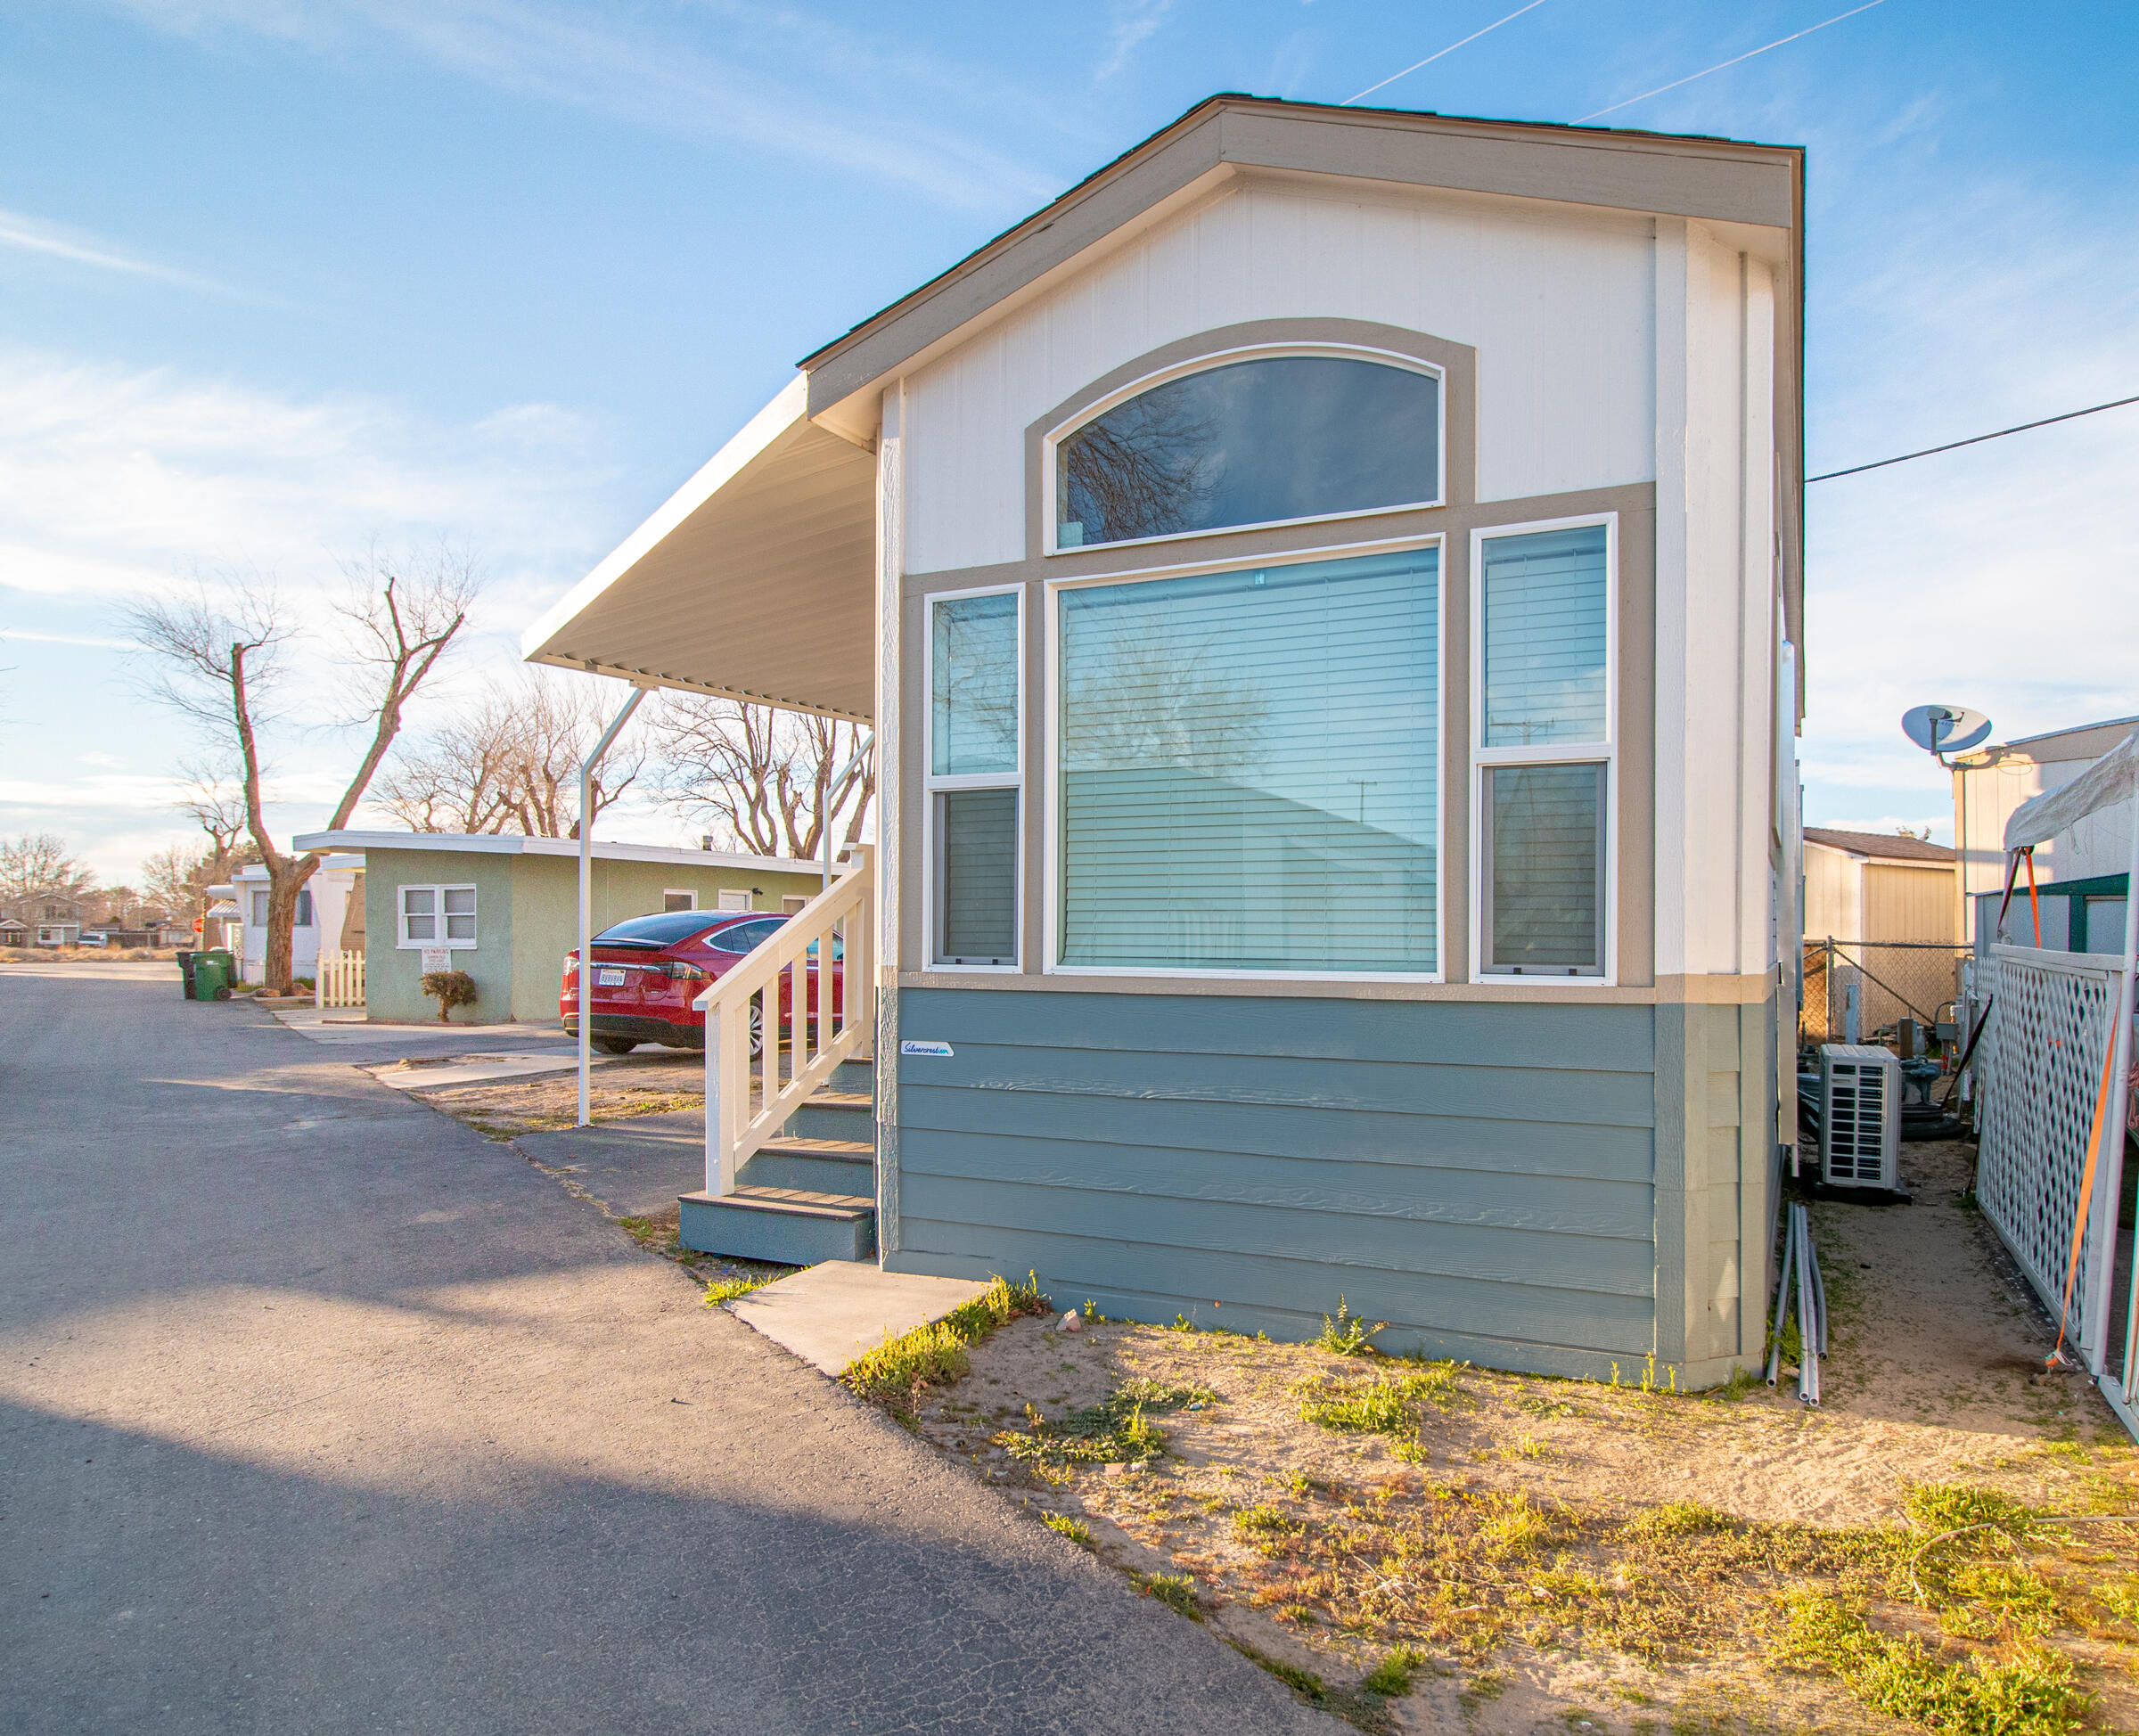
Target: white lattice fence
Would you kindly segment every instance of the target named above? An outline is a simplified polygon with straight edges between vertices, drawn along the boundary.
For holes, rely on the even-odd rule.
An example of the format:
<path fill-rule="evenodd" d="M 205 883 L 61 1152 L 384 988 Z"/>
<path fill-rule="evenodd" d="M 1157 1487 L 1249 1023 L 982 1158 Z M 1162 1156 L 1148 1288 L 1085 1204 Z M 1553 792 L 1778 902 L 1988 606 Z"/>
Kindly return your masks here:
<path fill-rule="evenodd" d="M 2099 955 L 2066 954 L 1999 946 L 1992 948 L 1996 1002 L 1985 1041 L 1987 1066 L 1981 1069 L 1983 1100 L 1977 1194 L 1982 1208 L 2053 1314 L 2061 1306 L 2094 1107 L 2102 1078 L 2121 960 Z M 2088 1349 L 2102 1339 L 2103 1322 L 2088 1318 L 2089 1270 L 2098 1250 L 2086 1244 L 2070 1301 L 2069 1336 Z"/>
<path fill-rule="evenodd" d="M 316 1004 L 321 1008 L 362 1007 L 365 1003 L 365 952 L 322 950 L 316 972 Z"/>

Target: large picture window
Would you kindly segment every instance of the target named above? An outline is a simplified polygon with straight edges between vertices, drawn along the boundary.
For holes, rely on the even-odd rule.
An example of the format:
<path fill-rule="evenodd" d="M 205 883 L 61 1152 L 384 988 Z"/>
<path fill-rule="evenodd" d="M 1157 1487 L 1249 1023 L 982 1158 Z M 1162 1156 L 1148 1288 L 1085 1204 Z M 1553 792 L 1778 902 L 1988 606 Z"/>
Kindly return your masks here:
<path fill-rule="evenodd" d="M 937 597 L 929 601 L 928 677 L 930 714 L 928 755 L 930 962 L 938 966 L 1009 970 L 1018 964 L 1018 881 L 1021 775 L 1020 593 L 1013 590 Z"/>
<path fill-rule="evenodd" d="M 1355 354 L 1317 353 L 1266 356 L 1220 363 L 1163 380 L 1102 411 L 1055 442 L 1055 549 L 1061 549 L 1439 503 L 1441 490 L 1441 381 L 1437 373 Z"/>
<path fill-rule="evenodd" d="M 1612 536 L 1608 521 L 1479 536 L 1476 548 L 1474 752 L 1479 848 L 1478 974 L 1603 979 L 1609 973 L 1610 825 L 1614 739 L 1611 681 Z"/>
<path fill-rule="evenodd" d="M 1439 550 L 1427 548 L 1058 591 L 1056 957 L 1059 969 L 1197 972 L 1433 975 L 1438 968 Z"/>

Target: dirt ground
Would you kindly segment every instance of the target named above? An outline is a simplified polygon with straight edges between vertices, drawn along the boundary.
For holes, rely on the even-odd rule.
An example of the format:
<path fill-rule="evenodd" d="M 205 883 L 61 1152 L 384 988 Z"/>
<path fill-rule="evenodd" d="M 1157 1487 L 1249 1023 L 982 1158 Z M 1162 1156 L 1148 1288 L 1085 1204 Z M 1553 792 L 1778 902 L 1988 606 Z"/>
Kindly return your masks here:
<path fill-rule="evenodd" d="M 1102 1557 L 1178 1603 L 1277 1667 L 1315 1672 L 1338 1698 L 1396 1643 L 1422 1652 L 1416 1691 L 1356 1723 L 1411 1730 L 1899 1730 L 1931 1727 L 1870 1710 L 1830 1670 L 1787 1666 L 1779 1650 L 1785 1599 L 1807 1591 L 1856 1599 L 1875 1627 L 1996 1660 L 2042 1633 L 2095 1699 L 2092 1727 L 2139 1730 L 2139 1525 L 2075 1525 L 2028 1547 L 2030 1580 L 2053 1587 L 2057 1617 L 1986 1617 L 1951 1586 L 1941 1611 L 1896 1592 L 1922 1524 L 1902 1550 L 1912 1489 L 1965 1484 L 2056 1515 L 2139 1512 L 2139 1454 L 2084 1376 L 2043 1369 L 2053 1334 L 1987 1225 L 1960 1203 L 1969 1159 L 1960 1145 L 1908 1147 L 1914 1204 L 1883 1208 L 1820 1202 L 1811 1211 L 1835 1318 L 1821 1407 L 1800 1405 L 1791 1380 L 1694 1397 L 1642 1391 L 1643 1367 L 1624 1368 L 1621 1387 L 1516 1376 L 1160 1327 L 1098 1322 L 1072 1336 L 1051 1319 L 1019 1321 L 971 1349 L 969 1377 L 921 1396 L 913 1421 L 920 1435 L 1087 1540 Z M 1125 1389 L 1151 1396 L 1136 1426 L 1161 1431 L 1165 1447 L 1143 1463 L 1079 1462 L 1073 1434 Z M 1360 1404 L 1403 1391 L 1401 1421 L 1361 1423 Z"/>
<path fill-rule="evenodd" d="M 438 1110 L 496 1137 L 568 1127 L 577 1121 L 577 1070 L 568 1069 L 492 1082 L 414 1092 Z M 596 1123 L 701 1107 L 703 1100 L 703 1057 L 696 1052 L 644 1048 L 590 1069 L 590 1113 Z M 440 1065 L 463 1063 L 480 1057 L 459 1053 L 440 1059 Z"/>

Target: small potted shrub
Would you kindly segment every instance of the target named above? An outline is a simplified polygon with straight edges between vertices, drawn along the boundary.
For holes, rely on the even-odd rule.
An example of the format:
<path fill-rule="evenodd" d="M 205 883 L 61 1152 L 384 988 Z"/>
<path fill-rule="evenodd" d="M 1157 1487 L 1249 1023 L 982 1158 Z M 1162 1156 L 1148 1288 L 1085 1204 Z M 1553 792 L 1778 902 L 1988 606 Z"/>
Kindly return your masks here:
<path fill-rule="evenodd" d="M 470 974 L 462 970 L 428 972 L 421 978 L 421 987 L 424 995 L 438 1002 L 440 1022 L 448 1022 L 453 1007 L 474 1004 L 478 998 L 478 985 Z"/>

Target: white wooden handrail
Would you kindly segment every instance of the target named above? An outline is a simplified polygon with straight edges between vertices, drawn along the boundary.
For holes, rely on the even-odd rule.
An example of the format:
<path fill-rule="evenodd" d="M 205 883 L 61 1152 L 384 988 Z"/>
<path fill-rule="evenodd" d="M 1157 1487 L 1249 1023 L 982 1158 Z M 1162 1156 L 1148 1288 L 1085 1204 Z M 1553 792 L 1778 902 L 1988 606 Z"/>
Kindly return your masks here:
<path fill-rule="evenodd" d="M 706 1192 L 717 1197 L 733 1192 L 738 1170 L 831 1076 L 841 1061 L 868 1055 L 873 1020 L 873 850 L 863 846 L 845 872 L 694 1001 L 705 1019 Z M 790 1006 L 791 1065 L 782 1081 L 779 1008 L 783 978 Z M 842 953 L 840 1006 L 834 1010 L 830 962 Z M 762 1041 L 758 1057 L 750 1054 L 752 1002 L 757 1002 Z"/>

